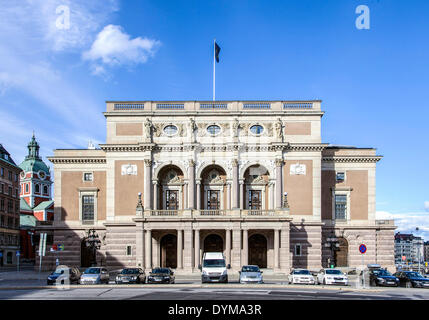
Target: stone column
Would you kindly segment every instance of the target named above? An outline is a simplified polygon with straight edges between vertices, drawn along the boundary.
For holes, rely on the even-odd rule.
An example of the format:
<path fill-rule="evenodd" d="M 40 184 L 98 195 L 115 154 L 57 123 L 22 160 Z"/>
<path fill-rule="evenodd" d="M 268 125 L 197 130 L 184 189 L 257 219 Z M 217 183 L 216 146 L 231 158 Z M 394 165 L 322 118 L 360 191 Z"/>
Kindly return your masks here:
<path fill-rule="evenodd" d="M 282 168 L 283 160 L 281 159 L 277 159 L 275 160 L 276 170 L 276 181 L 275 185 L 276 189 L 276 209 L 280 209 L 282 206 Z"/>
<path fill-rule="evenodd" d="M 197 190 L 196 191 L 197 210 L 201 210 L 201 182 L 199 179 L 196 183 Z"/>
<path fill-rule="evenodd" d="M 200 231 L 199 229 L 195 229 L 194 234 L 194 253 L 195 257 L 194 261 L 195 261 L 194 265 L 195 269 L 198 269 L 200 262 Z"/>
<path fill-rule="evenodd" d="M 244 210 L 245 207 L 244 202 L 244 182 L 242 179 L 240 182 L 240 190 L 239 194 L 240 202 L 240 209 Z"/>
<path fill-rule="evenodd" d="M 158 181 L 152 181 L 153 187 L 153 206 L 154 210 L 158 210 Z"/>
<path fill-rule="evenodd" d="M 148 159 L 143 160 L 145 164 L 144 173 L 144 210 L 148 210 L 152 209 L 151 204 L 151 173 L 152 161 Z"/>
<path fill-rule="evenodd" d="M 270 182 L 269 187 L 269 209 L 271 210 L 275 209 L 275 202 L 274 200 L 275 196 L 274 187 L 274 183 L 272 182 Z"/>
<path fill-rule="evenodd" d="M 183 186 L 184 195 L 183 198 L 183 208 L 181 209 L 185 210 L 183 209 L 188 209 L 188 185 L 189 185 L 186 181 L 185 184 Z"/>
<path fill-rule="evenodd" d="M 274 265 L 273 269 L 276 270 L 279 268 L 279 231 L 278 229 L 274 229 Z"/>
<path fill-rule="evenodd" d="M 136 261 L 137 267 L 145 268 L 144 251 L 145 251 L 144 244 L 145 243 L 144 238 L 144 223 L 142 222 L 136 222 Z"/>
<path fill-rule="evenodd" d="M 227 210 L 231 210 L 231 185 L 228 181 L 227 186 L 227 207 L 226 205 Z"/>
<path fill-rule="evenodd" d="M 182 261 L 183 251 L 183 239 L 182 234 L 183 236 L 183 231 L 179 229 L 177 231 L 177 267 L 178 269 L 182 269 L 183 267 Z"/>
<path fill-rule="evenodd" d="M 148 229 L 146 231 L 146 239 L 145 243 L 146 245 L 145 256 L 146 260 L 145 267 L 147 269 L 151 269 L 152 267 L 152 240 L 151 231 L 152 230 Z"/>
<path fill-rule="evenodd" d="M 154 267 L 160 266 L 161 265 L 160 256 L 160 240 L 159 242 L 157 238 L 152 237 L 152 259 Z"/>
<path fill-rule="evenodd" d="M 231 262 L 232 268 L 236 269 L 234 270 L 239 270 L 241 266 L 241 230 L 239 229 L 233 229 L 232 232 L 232 243 Z"/>
<path fill-rule="evenodd" d="M 231 230 L 229 229 L 227 229 L 225 230 L 226 234 L 225 240 L 226 244 L 226 262 L 227 264 L 231 264 Z"/>
<path fill-rule="evenodd" d="M 191 209 L 195 209 L 195 161 L 193 160 L 189 160 L 188 175 L 189 179 L 188 188 L 189 189 L 188 192 L 188 207 Z"/>
<path fill-rule="evenodd" d="M 248 231 L 247 229 L 243 229 L 243 258 L 242 265 L 247 265 L 248 263 Z"/>
<path fill-rule="evenodd" d="M 232 162 L 232 208 L 235 209 L 239 208 L 239 203 L 238 198 L 239 200 L 238 173 L 238 161 L 237 159 L 233 159 Z"/>
<path fill-rule="evenodd" d="M 193 257 L 192 250 L 192 241 L 193 243 L 192 234 L 192 230 L 191 228 L 187 228 L 185 229 L 184 230 L 184 251 L 183 266 L 185 271 L 191 272 L 192 270 L 192 255 Z"/>
<path fill-rule="evenodd" d="M 283 273 L 289 273 L 290 266 L 291 264 L 290 257 L 290 253 L 289 249 L 290 245 L 290 232 L 289 230 L 290 226 L 289 222 L 284 222 L 281 229 L 280 238 L 280 267 Z"/>

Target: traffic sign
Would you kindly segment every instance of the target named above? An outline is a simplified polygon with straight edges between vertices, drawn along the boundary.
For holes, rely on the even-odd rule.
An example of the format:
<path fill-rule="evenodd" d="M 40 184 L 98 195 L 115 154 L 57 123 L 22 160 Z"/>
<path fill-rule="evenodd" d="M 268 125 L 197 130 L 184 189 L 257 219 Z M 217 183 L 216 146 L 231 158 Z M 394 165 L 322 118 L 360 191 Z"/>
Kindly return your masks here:
<path fill-rule="evenodd" d="M 16 256 L 20 256 L 20 251 L 18 251 L 20 250 L 16 251 Z"/>
<path fill-rule="evenodd" d="M 64 244 L 59 244 L 58 247 L 59 252 L 60 251 L 64 251 Z"/>
<path fill-rule="evenodd" d="M 1 251 L 0 253 L 0 258 L 2 258 L 3 257 L 3 253 Z"/>
<path fill-rule="evenodd" d="M 359 247 L 359 251 L 361 254 L 365 254 L 367 250 L 367 248 L 365 244 L 361 244 Z"/>

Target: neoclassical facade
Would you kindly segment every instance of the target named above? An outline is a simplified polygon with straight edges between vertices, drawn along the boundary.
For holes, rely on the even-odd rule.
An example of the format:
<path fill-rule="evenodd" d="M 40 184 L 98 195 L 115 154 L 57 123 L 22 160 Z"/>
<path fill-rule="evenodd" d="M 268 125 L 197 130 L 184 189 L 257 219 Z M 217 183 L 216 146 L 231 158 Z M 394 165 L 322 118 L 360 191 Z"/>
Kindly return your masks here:
<path fill-rule="evenodd" d="M 59 254 L 46 256 L 44 265 L 49 266 L 58 255 L 62 264 L 87 265 L 89 255 L 85 240 L 89 229 L 94 229 L 102 242 L 95 260 L 113 270 L 128 266 L 139 266 L 148 269 L 157 266 L 173 267 L 178 272 L 197 272 L 204 251 L 222 251 L 234 271 L 246 264 L 256 264 L 263 268 L 286 273 L 292 268 L 301 267 L 316 269 L 332 264 L 347 267 L 359 267 L 363 261 L 357 247 L 366 243 L 365 263 L 379 263 L 387 267 L 394 267 L 394 226 L 392 221 L 376 221 L 375 216 L 375 181 L 376 163 L 382 158 L 371 148 L 339 147 L 321 142 L 321 101 L 138 101 L 108 101 L 105 115 L 107 127 L 106 143 L 98 149 L 56 150 L 50 160 L 54 165 L 55 187 L 55 211 L 52 225 L 39 226 L 39 230 L 53 234 L 55 244 L 64 244 L 65 250 Z"/>

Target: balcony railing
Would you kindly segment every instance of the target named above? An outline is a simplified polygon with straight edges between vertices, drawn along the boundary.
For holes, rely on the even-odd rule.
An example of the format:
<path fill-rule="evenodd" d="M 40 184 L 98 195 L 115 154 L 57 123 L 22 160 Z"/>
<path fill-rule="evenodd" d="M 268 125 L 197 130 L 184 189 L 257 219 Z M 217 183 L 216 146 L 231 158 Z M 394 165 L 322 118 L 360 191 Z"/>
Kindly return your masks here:
<path fill-rule="evenodd" d="M 245 216 L 272 216 L 276 213 L 275 212 L 274 210 L 261 210 L 251 209 L 249 210 L 243 210 L 242 213 Z"/>
<path fill-rule="evenodd" d="M 200 210 L 200 215 L 205 216 L 224 216 L 225 214 L 225 210 Z"/>
<path fill-rule="evenodd" d="M 180 211 L 178 210 L 151 210 L 150 215 L 153 216 L 178 216 Z"/>

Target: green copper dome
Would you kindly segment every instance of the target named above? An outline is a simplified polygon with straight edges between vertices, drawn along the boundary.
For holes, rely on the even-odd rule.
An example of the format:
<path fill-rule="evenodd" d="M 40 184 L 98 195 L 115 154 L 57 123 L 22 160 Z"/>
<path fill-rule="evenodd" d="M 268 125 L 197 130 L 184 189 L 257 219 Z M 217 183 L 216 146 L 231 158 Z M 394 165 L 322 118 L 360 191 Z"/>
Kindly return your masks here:
<path fill-rule="evenodd" d="M 34 135 L 33 133 L 32 139 L 29 143 L 27 147 L 28 147 L 28 154 L 25 159 L 19 166 L 23 171 L 28 172 L 32 171 L 33 172 L 37 172 L 42 171 L 46 173 L 44 174 L 50 175 L 50 171 L 49 167 L 45 164 L 39 156 L 39 145 L 36 140 Z"/>

